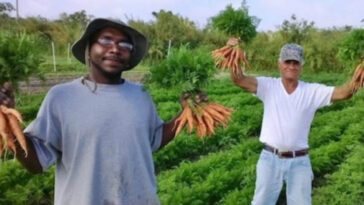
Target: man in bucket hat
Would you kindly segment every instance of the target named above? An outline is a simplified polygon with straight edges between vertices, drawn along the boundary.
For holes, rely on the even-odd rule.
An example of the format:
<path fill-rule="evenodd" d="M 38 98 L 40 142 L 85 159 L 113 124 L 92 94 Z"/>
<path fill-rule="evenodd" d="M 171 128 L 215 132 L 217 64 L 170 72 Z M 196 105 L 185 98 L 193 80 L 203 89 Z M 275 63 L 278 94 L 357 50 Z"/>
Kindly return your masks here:
<path fill-rule="evenodd" d="M 332 87 L 314 83 L 306 83 L 298 80 L 303 64 L 303 52 L 301 46 L 294 44 L 286 44 L 281 49 L 278 65 L 281 74 L 280 78 L 264 77 L 256 77 L 248 76 L 243 73 L 237 75 L 231 74 L 232 82 L 245 91 L 255 94 L 264 103 L 264 112 L 262 126 L 259 140 L 263 143 L 263 148 L 256 167 L 256 185 L 252 205 L 274 205 L 279 197 L 283 183 L 286 182 L 287 204 L 292 204 L 307 205 L 311 204 L 311 183 L 313 178 L 313 174 L 308 154 L 308 137 L 309 129 L 315 113 L 318 108 L 329 105 L 333 102 L 348 99 L 352 96 L 354 88 L 351 86 L 350 81 L 339 87 Z"/>
<path fill-rule="evenodd" d="M 176 117 L 164 124 L 157 114 L 154 103 L 148 93 L 139 85 L 127 81 L 121 78 L 122 72 L 132 69 L 141 61 L 147 50 L 147 40 L 142 34 L 122 22 L 106 19 L 96 19 L 90 22 L 81 38 L 73 45 L 72 52 L 77 59 L 88 66 L 88 75 L 70 82 L 54 86 L 47 94 L 36 118 L 24 131 L 27 140 L 28 156 L 24 156 L 23 152 L 17 142 L 17 159 L 30 171 L 34 173 L 40 173 L 56 162 L 55 187 L 55 205 L 73 204 L 82 205 L 119 205 L 160 204 L 157 197 L 152 152 L 167 144 L 175 135 L 174 124 Z M 8 89 L 1 89 L 2 98 L 0 103 L 10 106 L 14 101 Z M 185 101 L 182 97 L 181 104 L 185 106 Z"/>

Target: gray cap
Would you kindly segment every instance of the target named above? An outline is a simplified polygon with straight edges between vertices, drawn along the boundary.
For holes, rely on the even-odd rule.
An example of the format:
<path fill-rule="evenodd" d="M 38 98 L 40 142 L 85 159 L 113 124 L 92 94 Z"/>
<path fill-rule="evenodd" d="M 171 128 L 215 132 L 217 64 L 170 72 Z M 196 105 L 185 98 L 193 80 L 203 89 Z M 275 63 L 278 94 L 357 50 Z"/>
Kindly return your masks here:
<path fill-rule="evenodd" d="M 133 45 L 133 50 L 132 50 L 130 59 L 129 66 L 126 70 L 129 70 L 133 68 L 141 61 L 145 54 L 148 48 L 148 43 L 146 37 L 136 30 L 132 28 L 123 22 L 121 21 L 106 19 L 98 18 L 91 21 L 86 28 L 86 29 L 82 36 L 72 47 L 72 52 L 76 59 L 85 64 L 85 51 L 90 39 L 89 38 L 96 32 L 105 27 L 110 27 L 121 30 L 124 33 L 130 37 Z"/>
<path fill-rule="evenodd" d="M 299 62 L 301 66 L 304 62 L 303 59 L 303 52 L 302 47 L 296 44 L 285 44 L 281 49 L 279 59 L 281 61 L 294 60 Z"/>

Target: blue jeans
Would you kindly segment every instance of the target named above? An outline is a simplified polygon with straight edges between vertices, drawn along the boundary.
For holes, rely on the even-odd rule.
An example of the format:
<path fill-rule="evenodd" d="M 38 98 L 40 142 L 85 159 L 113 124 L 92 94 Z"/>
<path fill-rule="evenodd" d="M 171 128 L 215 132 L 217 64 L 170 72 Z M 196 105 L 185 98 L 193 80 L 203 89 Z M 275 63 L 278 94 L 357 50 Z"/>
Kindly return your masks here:
<path fill-rule="evenodd" d="M 276 155 L 263 149 L 258 162 L 256 171 L 257 175 L 255 191 L 253 200 L 251 204 L 254 205 L 275 205 L 282 188 L 283 182 L 284 180 L 286 184 L 287 205 L 311 205 L 311 186 L 313 178 L 313 174 L 309 156 L 307 155 L 294 158 L 280 158 Z"/>

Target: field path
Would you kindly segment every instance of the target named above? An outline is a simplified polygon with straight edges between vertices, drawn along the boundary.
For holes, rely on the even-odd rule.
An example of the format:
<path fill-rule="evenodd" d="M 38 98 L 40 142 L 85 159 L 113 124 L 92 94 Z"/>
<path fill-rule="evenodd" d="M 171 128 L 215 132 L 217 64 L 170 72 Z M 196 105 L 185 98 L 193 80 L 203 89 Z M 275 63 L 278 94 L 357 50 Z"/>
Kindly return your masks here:
<path fill-rule="evenodd" d="M 65 75 L 51 76 L 47 76 L 45 80 L 43 81 L 38 78 L 34 77 L 29 78 L 29 83 L 23 82 L 21 82 L 19 86 L 20 90 L 20 92 L 25 93 L 39 93 L 48 91 L 54 85 L 66 82 L 71 81 L 82 76 L 81 74 L 77 75 Z M 146 73 L 140 72 L 125 72 L 123 75 L 124 78 L 130 81 L 140 83 L 145 74 Z"/>

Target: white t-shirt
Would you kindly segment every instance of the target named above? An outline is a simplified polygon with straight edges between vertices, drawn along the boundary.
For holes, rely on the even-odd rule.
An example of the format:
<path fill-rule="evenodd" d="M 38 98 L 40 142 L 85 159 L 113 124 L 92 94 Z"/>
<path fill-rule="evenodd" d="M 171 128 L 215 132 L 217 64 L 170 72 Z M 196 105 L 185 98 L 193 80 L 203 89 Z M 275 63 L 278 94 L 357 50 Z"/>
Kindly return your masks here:
<path fill-rule="evenodd" d="M 129 205 L 142 204 L 155 205 L 160 203 L 157 197 L 152 151 L 157 150 L 161 143 L 163 123 L 158 116 L 154 105 L 149 95 L 141 86 L 128 82 L 118 85 L 106 85 L 98 84 L 95 94 L 81 83 L 81 79 L 77 79 L 71 82 L 55 86 L 47 94 L 35 120 L 26 128 L 25 132 L 33 136 L 32 140 L 35 146 L 37 155 L 44 170 L 56 161 L 55 186 L 55 205 Z M 86 81 L 92 89 L 93 82 Z"/>
<path fill-rule="evenodd" d="M 264 112 L 261 132 L 260 135 L 260 141 L 276 148 L 283 150 L 298 150 L 308 148 L 308 136 L 312 120 L 317 109 L 331 104 L 331 98 L 334 88 L 332 87 L 314 83 L 307 83 L 300 81 L 294 92 L 290 94 L 287 93 L 282 83 L 281 78 L 261 77 L 257 77 L 258 86 L 256 96 L 263 101 L 264 107 Z"/>

